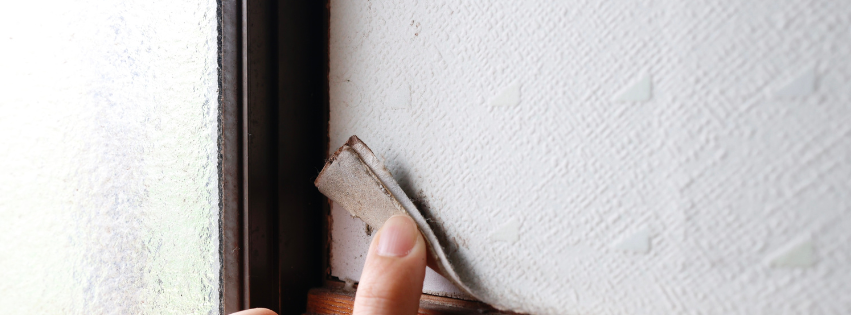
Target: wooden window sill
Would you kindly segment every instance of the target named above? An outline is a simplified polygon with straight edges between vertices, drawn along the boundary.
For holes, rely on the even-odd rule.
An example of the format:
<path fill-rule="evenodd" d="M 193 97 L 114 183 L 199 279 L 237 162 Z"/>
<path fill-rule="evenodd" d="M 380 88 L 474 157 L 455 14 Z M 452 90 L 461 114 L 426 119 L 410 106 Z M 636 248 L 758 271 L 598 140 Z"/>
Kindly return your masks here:
<path fill-rule="evenodd" d="M 355 296 L 355 290 L 346 290 L 344 282 L 334 281 L 326 281 L 325 287 L 312 289 L 308 292 L 307 311 L 305 314 L 311 315 L 352 314 Z M 420 307 L 417 314 L 427 315 L 470 314 L 514 314 L 516 313 L 502 312 L 497 310 L 481 302 L 464 300 L 438 296 L 423 294 L 420 301 Z"/>

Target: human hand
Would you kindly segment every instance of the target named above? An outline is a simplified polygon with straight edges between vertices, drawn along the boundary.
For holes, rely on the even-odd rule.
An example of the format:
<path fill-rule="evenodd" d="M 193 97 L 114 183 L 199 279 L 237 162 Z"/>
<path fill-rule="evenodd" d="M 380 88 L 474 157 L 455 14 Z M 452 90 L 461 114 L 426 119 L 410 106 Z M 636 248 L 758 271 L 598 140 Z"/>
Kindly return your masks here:
<path fill-rule="evenodd" d="M 353 315 L 404 314 L 416 314 L 418 310 L 427 261 L 426 252 L 426 244 L 414 221 L 406 215 L 397 215 L 388 219 L 374 238 L 371 243 L 356 295 Z"/>

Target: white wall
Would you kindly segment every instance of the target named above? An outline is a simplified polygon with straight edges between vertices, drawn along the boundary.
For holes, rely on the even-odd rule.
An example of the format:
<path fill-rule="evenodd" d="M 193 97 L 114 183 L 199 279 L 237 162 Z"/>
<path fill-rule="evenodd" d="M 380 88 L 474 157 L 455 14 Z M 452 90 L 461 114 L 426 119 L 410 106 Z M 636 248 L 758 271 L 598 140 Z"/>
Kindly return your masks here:
<path fill-rule="evenodd" d="M 219 249 L 217 155 L 218 111 L 216 1 L 199 0 L 193 1 L 12 1 L 0 9 L 0 314 L 206 314 L 219 312 Z"/>
<path fill-rule="evenodd" d="M 487 292 L 486 299 L 503 307 L 532 313 L 657 314 L 663 313 L 834 314 L 851 311 L 851 214 L 851 40 L 851 5 L 846 1 L 673 1 L 361 1 L 331 1 L 330 130 L 332 152 L 354 133 L 364 140 L 385 162 L 412 198 L 419 199 L 444 233 L 450 254 L 468 284 Z M 363 224 L 336 208 L 333 213 L 332 275 L 357 280 L 368 240 Z M 429 292 L 452 290 L 438 283 L 425 286 Z"/>

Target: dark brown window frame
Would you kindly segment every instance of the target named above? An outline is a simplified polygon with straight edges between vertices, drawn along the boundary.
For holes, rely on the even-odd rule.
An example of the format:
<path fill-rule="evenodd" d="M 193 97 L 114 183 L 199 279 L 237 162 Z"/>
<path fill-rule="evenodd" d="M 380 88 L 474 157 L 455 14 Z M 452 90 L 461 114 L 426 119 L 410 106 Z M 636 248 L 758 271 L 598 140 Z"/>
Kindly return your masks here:
<path fill-rule="evenodd" d="M 221 312 L 227 314 L 247 308 L 264 307 L 282 314 L 300 314 L 305 311 L 308 289 L 323 285 L 327 248 L 325 243 L 327 203 L 311 183 L 324 163 L 327 150 L 327 90 L 327 49 L 328 13 L 326 1 L 219 0 L 220 123 L 221 259 L 222 266 L 220 278 Z"/>

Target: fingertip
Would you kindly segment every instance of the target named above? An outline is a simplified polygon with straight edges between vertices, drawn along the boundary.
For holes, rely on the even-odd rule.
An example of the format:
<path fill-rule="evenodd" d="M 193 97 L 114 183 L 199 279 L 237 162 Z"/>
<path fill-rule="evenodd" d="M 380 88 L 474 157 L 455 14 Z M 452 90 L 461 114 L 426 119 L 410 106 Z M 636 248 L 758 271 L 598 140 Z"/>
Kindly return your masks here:
<path fill-rule="evenodd" d="M 396 215 L 389 218 L 382 227 L 378 236 L 379 240 L 377 248 L 377 254 L 381 256 L 392 257 L 404 257 L 411 253 L 418 241 L 419 233 L 418 229 L 414 221 L 406 215 Z"/>
<path fill-rule="evenodd" d="M 230 315 L 277 315 L 277 313 L 271 310 L 264 308 L 254 308 L 233 313 Z"/>
<path fill-rule="evenodd" d="M 406 216 L 394 216 L 387 220 L 371 244 L 356 296 L 354 314 L 414 314 L 418 308 L 426 267 L 426 243 L 413 220 Z"/>

